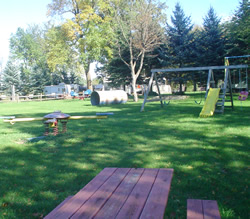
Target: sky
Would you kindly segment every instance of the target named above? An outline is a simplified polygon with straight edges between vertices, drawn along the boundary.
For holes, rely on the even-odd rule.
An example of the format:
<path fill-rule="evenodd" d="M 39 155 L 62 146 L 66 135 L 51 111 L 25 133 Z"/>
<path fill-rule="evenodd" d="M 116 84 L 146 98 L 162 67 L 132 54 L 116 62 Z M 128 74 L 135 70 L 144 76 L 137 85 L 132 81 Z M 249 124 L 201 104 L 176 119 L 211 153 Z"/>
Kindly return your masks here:
<path fill-rule="evenodd" d="M 11 34 L 15 34 L 18 27 L 26 29 L 29 24 L 41 24 L 50 20 L 46 15 L 47 9 L 47 5 L 53 1 L 51 0 L 0 0 L 0 63 L 2 62 L 4 67 L 8 59 L 9 51 L 9 41 Z M 198 25 L 202 25 L 204 16 L 206 15 L 211 5 L 213 7 L 217 15 L 223 20 L 227 20 L 231 16 L 238 7 L 241 0 L 166 0 L 166 5 L 168 6 L 167 13 L 168 19 L 170 22 L 170 16 L 173 15 L 173 11 L 177 2 L 179 2 L 186 16 L 191 16 L 193 23 Z"/>

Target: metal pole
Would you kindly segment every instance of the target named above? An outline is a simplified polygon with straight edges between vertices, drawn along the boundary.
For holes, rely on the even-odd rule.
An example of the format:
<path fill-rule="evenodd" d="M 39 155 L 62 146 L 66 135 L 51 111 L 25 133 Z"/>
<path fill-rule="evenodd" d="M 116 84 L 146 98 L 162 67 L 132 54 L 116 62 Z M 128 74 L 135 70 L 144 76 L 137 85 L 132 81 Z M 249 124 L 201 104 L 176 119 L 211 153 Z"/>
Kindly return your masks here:
<path fill-rule="evenodd" d="M 156 74 L 154 74 L 154 79 L 155 79 L 158 92 L 160 98 L 161 106 L 162 108 L 163 106 L 162 97 L 160 91 L 160 89 L 158 83 Z"/>
<path fill-rule="evenodd" d="M 152 72 L 149 82 L 147 90 L 145 95 L 144 98 L 143 104 L 142 104 L 140 112 L 142 112 L 144 109 L 145 103 L 146 105 L 148 95 L 151 87 L 152 85 L 153 80 L 155 72 Z"/>

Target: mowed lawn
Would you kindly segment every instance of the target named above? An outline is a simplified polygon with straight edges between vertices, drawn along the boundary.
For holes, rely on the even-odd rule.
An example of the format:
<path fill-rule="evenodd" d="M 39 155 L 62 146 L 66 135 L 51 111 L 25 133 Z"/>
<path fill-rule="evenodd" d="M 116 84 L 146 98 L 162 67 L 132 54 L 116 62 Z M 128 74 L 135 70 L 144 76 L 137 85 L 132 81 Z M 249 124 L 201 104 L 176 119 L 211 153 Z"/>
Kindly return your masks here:
<path fill-rule="evenodd" d="M 72 115 L 94 115 L 98 112 L 113 112 L 114 114 L 106 119 L 98 120 L 69 120 L 67 133 L 56 136 L 50 136 L 40 140 L 27 141 L 28 138 L 43 136 L 44 126 L 41 121 L 17 123 L 12 125 L 0 121 L 0 218 L 41 218 L 45 216 L 69 195 L 73 195 L 83 187 L 105 167 L 164 168 L 174 168 L 174 173 L 169 198 L 165 214 L 166 218 L 186 218 L 186 200 L 190 198 L 217 200 L 222 218 L 249 218 L 249 180 L 250 99 L 241 103 L 235 94 L 235 110 L 227 109 L 223 115 L 218 114 L 209 118 L 198 118 L 202 105 L 195 104 L 193 96 L 186 100 L 172 101 L 162 109 L 158 102 L 147 103 L 144 112 L 140 113 L 142 101 L 135 103 L 131 100 L 122 105 L 92 106 L 89 100 L 64 100 L 37 102 L 7 103 L 0 103 L 0 116 L 33 117 L 40 117 L 57 110 Z"/>

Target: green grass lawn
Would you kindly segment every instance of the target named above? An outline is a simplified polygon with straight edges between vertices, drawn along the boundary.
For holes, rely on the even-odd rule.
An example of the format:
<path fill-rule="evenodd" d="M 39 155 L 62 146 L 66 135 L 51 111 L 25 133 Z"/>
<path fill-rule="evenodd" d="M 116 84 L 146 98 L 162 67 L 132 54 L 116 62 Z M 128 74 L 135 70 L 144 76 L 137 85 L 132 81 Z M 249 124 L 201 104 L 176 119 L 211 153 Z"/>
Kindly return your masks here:
<path fill-rule="evenodd" d="M 235 94 L 235 110 L 227 109 L 223 115 L 218 114 L 209 118 L 198 118 L 202 105 L 195 104 L 193 95 L 188 100 L 171 101 L 168 106 L 161 108 L 158 101 L 146 104 L 144 112 L 139 113 L 142 101 L 136 103 L 129 101 L 124 105 L 92 106 L 89 100 L 63 100 L 39 102 L 5 103 L 0 103 L 0 116 L 33 117 L 40 117 L 57 110 L 72 115 L 93 115 L 97 112 L 114 112 L 114 115 L 102 120 L 70 120 L 68 124 L 68 131 L 65 135 L 50 136 L 38 141 L 28 142 L 27 138 L 42 136 L 44 127 L 41 121 L 17 123 L 13 125 L 0 122 L 0 218 L 40 218 L 46 215 L 68 196 L 73 195 L 83 187 L 105 167 L 174 168 L 174 173 L 166 213 L 166 218 L 186 218 L 186 199 L 191 198 L 217 200 L 222 218 L 249 218 L 249 178 L 250 100 L 240 103 Z"/>

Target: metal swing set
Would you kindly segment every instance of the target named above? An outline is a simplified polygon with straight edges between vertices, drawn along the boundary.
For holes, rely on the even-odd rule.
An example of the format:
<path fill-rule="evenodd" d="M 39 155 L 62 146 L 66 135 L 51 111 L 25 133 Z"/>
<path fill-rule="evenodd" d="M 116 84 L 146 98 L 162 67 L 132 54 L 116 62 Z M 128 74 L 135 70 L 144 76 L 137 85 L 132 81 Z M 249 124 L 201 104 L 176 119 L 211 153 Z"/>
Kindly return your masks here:
<path fill-rule="evenodd" d="M 214 99 L 214 105 L 210 111 L 213 112 L 208 115 L 209 116 L 213 115 L 214 112 L 223 113 L 224 113 L 224 110 L 225 102 L 231 102 L 231 106 L 232 110 L 233 108 L 232 85 L 231 80 L 230 70 L 235 69 L 247 69 L 249 65 L 227 65 L 223 66 L 216 66 L 194 67 L 181 68 L 169 69 L 152 69 L 151 71 L 151 75 L 146 93 L 145 92 L 144 100 L 141 107 L 141 112 L 144 111 L 145 104 L 150 101 L 147 100 L 150 89 L 154 79 L 156 84 L 159 96 L 159 100 L 161 104 L 161 108 L 168 104 L 164 104 L 162 95 L 161 95 L 158 83 L 157 74 L 161 73 L 178 72 L 193 72 L 208 71 L 208 75 L 206 89 L 206 93 L 205 98 L 207 101 L 207 97 L 212 95 L 209 95 L 210 88 L 216 88 L 215 80 L 214 75 L 214 70 L 223 70 L 225 71 L 224 76 L 224 82 L 221 88 L 218 88 L 220 92 L 215 92 L 217 96 L 218 97 L 212 99 Z M 229 97 L 229 100 L 226 100 L 226 97 Z M 211 106 L 207 106 L 208 109 Z"/>

